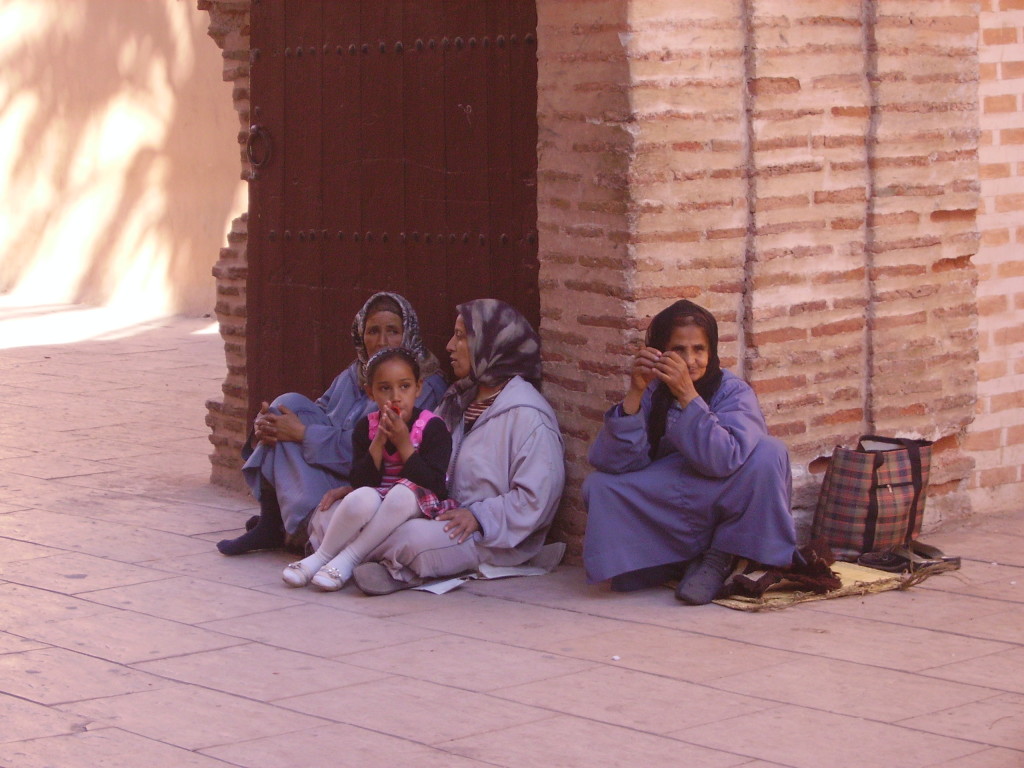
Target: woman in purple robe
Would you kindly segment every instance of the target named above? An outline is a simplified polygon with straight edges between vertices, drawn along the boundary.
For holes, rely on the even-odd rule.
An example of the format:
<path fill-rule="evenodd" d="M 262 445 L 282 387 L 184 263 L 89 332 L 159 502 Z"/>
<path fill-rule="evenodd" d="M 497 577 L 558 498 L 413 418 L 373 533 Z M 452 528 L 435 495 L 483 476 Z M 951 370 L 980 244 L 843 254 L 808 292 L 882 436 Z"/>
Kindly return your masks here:
<path fill-rule="evenodd" d="M 627 396 L 605 414 L 605 423 L 588 455 L 596 471 L 587 478 L 582 489 L 589 516 L 584 545 L 584 562 L 590 584 L 611 579 L 612 590 L 629 591 L 680 578 L 676 596 L 682 603 L 698 605 L 710 602 L 720 590 L 737 556 L 773 566 L 790 566 L 795 552 L 795 530 L 790 508 L 792 482 L 788 454 L 782 442 L 770 436 L 753 390 L 741 378 L 719 367 L 717 322 L 706 309 L 683 299 L 657 314 L 648 329 L 646 345 L 635 356 Z"/>

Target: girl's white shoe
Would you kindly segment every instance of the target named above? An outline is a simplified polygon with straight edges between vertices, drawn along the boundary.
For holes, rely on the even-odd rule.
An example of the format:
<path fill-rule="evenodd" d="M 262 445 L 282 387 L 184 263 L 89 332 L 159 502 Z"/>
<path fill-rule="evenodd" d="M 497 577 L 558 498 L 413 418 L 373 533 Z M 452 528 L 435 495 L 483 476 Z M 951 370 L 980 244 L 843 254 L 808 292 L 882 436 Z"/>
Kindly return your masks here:
<path fill-rule="evenodd" d="M 341 574 L 336 568 L 329 566 L 323 566 L 312 578 L 312 584 L 324 591 L 337 591 L 343 588 L 346 581 Z"/>
<path fill-rule="evenodd" d="M 301 562 L 294 562 L 287 565 L 282 574 L 282 578 L 285 583 L 292 587 L 302 587 L 307 585 L 310 581 L 310 577 L 303 568 Z"/>

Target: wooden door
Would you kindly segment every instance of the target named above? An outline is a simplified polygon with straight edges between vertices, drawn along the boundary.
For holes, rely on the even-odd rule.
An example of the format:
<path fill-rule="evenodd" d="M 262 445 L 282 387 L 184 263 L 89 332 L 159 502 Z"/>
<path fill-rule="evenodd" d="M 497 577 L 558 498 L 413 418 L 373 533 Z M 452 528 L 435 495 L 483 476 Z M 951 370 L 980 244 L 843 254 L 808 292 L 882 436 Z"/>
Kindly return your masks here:
<path fill-rule="evenodd" d="M 247 301 L 247 370 L 251 410 L 285 390 L 317 395 L 354 356 L 349 331 L 353 315 L 369 295 L 381 289 L 405 294 L 417 309 L 428 345 L 445 363 L 444 345 L 451 333 L 456 303 L 488 295 L 517 306 L 536 326 L 539 320 L 536 220 L 536 12 L 533 0 L 265 0 L 252 3 L 251 112 L 253 126 L 247 148 L 255 169 L 250 184 Z"/>

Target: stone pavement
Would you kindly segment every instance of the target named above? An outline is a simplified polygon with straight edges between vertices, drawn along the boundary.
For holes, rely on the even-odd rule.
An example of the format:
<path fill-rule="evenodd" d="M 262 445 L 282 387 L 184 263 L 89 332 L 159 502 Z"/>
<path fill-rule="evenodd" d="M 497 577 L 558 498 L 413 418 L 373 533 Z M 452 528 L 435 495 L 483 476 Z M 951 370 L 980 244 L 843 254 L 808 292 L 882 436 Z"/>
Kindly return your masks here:
<path fill-rule="evenodd" d="M 0 764 L 6 768 L 180 767 L 483 766 L 718 766 L 828 768 L 855 766 L 1002 768 L 1024 765 L 1024 514 L 984 518 L 927 537 L 965 560 L 961 572 L 939 575 L 908 591 L 806 604 L 775 613 L 745 614 L 716 606 L 681 608 L 667 589 L 620 596 L 585 584 L 579 568 L 563 567 L 550 576 L 477 583 L 440 597 L 416 591 L 369 599 L 353 588 L 332 594 L 286 588 L 278 576 L 289 555 L 271 552 L 225 559 L 212 543 L 237 531 L 255 508 L 250 499 L 210 486 L 204 400 L 217 393 L 222 375 L 221 342 L 206 320 L 176 318 L 90 332 L 89 313 L 66 307 L 35 310 L 0 305 Z"/>

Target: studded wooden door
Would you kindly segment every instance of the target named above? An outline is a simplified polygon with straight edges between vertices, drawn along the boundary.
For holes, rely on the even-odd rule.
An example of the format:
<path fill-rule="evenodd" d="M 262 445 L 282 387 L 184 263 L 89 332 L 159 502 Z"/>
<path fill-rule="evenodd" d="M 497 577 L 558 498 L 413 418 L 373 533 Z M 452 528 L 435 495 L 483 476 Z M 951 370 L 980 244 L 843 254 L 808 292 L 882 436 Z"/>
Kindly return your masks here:
<path fill-rule="evenodd" d="M 254 170 L 250 186 L 247 300 L 247 367 L 250 409 L 284 391 L 318 394 L 354 355 L 349 332 L 353 314 L 372 292 L 386 289 L 401 292 L 417 307 L 428 345 L 443 361 L 457 303 L 488 295 L 515 304 L 535 325 L 539 320 L 536 220 L 536 9 L 532 0 L 252 0 L 251 35 L 251 128 L 247 148 Z"/>

